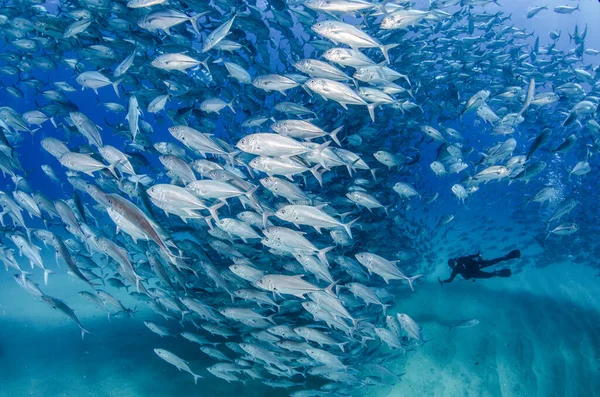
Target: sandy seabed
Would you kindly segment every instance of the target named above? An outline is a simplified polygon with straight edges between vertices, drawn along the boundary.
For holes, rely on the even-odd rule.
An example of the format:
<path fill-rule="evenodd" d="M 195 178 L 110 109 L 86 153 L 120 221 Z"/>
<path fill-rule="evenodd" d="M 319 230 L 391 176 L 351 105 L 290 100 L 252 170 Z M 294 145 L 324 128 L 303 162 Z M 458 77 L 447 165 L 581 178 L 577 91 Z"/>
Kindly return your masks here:
<path fill-rule="evenodd" d="M 393 387 L 375 387 L 360 389 L 361 395 L 376 396 L 600 396 L 600 286 L 591 269 L 563 264 L 525 270 L 508 279 L 496 279 L 473 282 L 460 281 L 441 287 L 432 279 L 418 287 L 416 293 L 404 293 L 397 297 L 395 312 L 407 313 L 422 325 L 424 337 L 432 341 L 387 365 L 394 373 L 404 373 L 401 382 Z M 11 278 L 12 273 L 0 272 L 0 396 L 21 397 L 97 397 L 275 396 L 288 395 L 288 391 L 268 388 L 257 382 L 228 383 L 212 376 L 204 368 L 214 363 L 196 352 L 197 347 L 178 338 L 161 338 L 147 330 L 141 320 L 152 318 L 151 313 L 141 312 L 134 319 L 117 318 L 109 322 L 102 311 L 76 294 L 84 289 L 79 281 L 67 275 L 54 274 L 44 292 L 68 301 L 84 325 L 93 332 L 82 342 L 79 330 L 72 322 L 22 290 Z M 168 349 L 189 360 L 191 368 L 206 377 L 194 385 L 191 375 L 177 370 L 156 357 L 152 349 L 157 347 Z M 474 317 L 481 323 L 473 328 L 447 330 L 450 325 Z M 126 305 L 133 306 L 135 302 L 126 300 Z"/>
<path fill-rule="evenodd" d="M 600 396 L 600 281 L 589 268 L 568 268 L 566 264 L 521 272 L 508 279 L 497 279 L 440 286 L 433 284 L 422 285 L 417 294 L 410 295 L 401 305 L 404 312 L 417 311 L 422 314 L 414 316 L 423 325 L 425 338 L 432 340 L 416 351 L 409 353 L 411 357 L 395 371 L 406 373 L 392 391 L 382 390 L 379 395 L 396 396 L 508 396 L 515 397 Z M 473 318 L 480 320 L 480 324 L 472 328 L 448 330 L 449 326 L 462 320 Z"/>

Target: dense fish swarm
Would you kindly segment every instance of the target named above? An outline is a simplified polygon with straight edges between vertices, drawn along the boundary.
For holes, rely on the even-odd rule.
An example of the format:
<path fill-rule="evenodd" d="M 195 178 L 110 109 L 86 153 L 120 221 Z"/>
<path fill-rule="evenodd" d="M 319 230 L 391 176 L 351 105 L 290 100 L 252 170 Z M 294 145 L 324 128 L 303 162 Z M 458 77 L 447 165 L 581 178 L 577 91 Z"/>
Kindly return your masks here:
<path fill-rule="evenodd" d="M 400 376 L 385 369 L 385 363 L 422 346 L 425 340 L 418 323 L 391 303 L 395 294 L 411 293 L 436 261 L 429 235 L 451 223 L 455 215 L 446 213 L 432 225 L 413 213 L 417 206 L 425 215 L 439 196 L 456 196 L 456 203 L 467 203 L 490 183 L 528 183 L 527 206 L 554 202 L 539 243 L 578 232 L 579 224 L 564 220 L 579 202 L 564 192 L 594 168 L 599 136 L 600 70 L 583 61 L 599 51 L 584 47 L 587 30 L 575 29 L 568 53 L 557 48 L 560 32 L 551 32 L 549 45 L 541 46 L 532 33 L 514 26 L 507 15 L 490 0 L 432 0 L 429 8 L 415 9 L 406 1 L 325 0 L 251 1 L 78 0 L 47 5 L 34 1 L 6 1 L 0 13 L 0 31 L 5 43 L 0 60 L 5 92 L 30 110 L 22 112 L 7 106 L 0 107 L 0 169 L 14 184 L 0 193 L 4 228 L 1 259 L 25 290 L 72 319 L 85 335 L 90 332 L 64 300 L 47 295 L 32 279 L 42 273 L 45 285 L 52 282 L 52 273 L 66 271 L 42 258 L 42 244 L 81 282 L 81 296 L 111 316 L 134 313 L 122 304 L 117 291 L 123 289 L 162 318 L 143 321 L 149 330 L 163 336 L 178 335 L 201 347 L 182 356 L 152 345 L 159 358 L 198 379 L 201 368 L 191 368 L 186 360 L 203 353 L 216 361 L 206 373 L 232 383 L 253 378 L 275 388 L 290 388 L 293 396 L 368 394 L 369 387 L 397 383 Z M 44 149 L 42 170 L 55 187 L 48 198 L 32 186 L 18 146 L 30 138 Z M 496 138 L 490 148 L 460 133 L 467 127 Z M 99 102 L 96 112 L 72 99 L 83 88 L 86 100 Z M 579 11 L 578 7 L 560 6 L 553 10 L 561 15 Z M 37 271 L 27 272 L 15 254 L 25 257 Z M 578 158 L 566 168 L 560 160 L 570 152 Z M 302 388 L 306 378 L 321 379 L 311 389 Z M 548 7 L 535 7 L 526 14 L 531 18 Z M 70 70 L 75 79 L 55 79 Z M 457 328 L 476 325 L 473 319 Z"/>

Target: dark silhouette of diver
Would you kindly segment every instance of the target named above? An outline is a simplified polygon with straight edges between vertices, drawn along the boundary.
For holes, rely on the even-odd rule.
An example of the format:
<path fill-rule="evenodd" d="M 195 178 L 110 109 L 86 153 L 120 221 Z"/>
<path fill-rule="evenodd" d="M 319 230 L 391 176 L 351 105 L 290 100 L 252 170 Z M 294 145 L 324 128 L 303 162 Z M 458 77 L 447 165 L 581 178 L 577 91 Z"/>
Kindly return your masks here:
<path fill-rule="evenodd" d="M 519 250 L 514 250 L 502 257 L 490 260 L 484 260 L 479 253 L 472 255 L 456 258 L 452 258 L 448 260 L 448 264 L 452 269 L 451 277 L 446 280 L 442 280 L 438 277 L 440 284 L 452 282 L 457 275 L 462 275 L 466 280 L 473 279 L 485 279 L 495 277 L 510 277 L 512 273 L 510 269 L 503 269 L 491 272 L 485 272 L 480 269 L 494 265 L 498 263 L 512 259 L 520 258 L 521 254 Z"/>

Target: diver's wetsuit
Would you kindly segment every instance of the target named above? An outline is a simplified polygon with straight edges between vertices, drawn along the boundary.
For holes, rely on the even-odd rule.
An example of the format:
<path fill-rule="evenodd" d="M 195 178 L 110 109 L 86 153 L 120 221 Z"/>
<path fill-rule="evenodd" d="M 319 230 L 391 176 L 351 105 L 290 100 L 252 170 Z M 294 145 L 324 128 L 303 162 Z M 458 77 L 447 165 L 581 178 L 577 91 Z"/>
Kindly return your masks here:
<path fill-rule="evenodd" d="M 478 254 L 471 255 L 454 259 L 449 261 L 449 265 L 453 260 L 455 263 L 450 278 L 446 280 L 442 280 L 438 279 L 441 284 L 452 282 L 457 275 L 461 275 L 468 280 L 472 278 L 477 279 L 477 278 L 484 279 L 495 277 L 510 277 L 512 273 L 510 269 L 504 269 L 491 272 L 485 272 L 480 269 L 491 266 L 504 261 L 516 258 L 520 258 L 520 250 L 514 250 L 505 256 L 490 260 L 485 260 Z"/>

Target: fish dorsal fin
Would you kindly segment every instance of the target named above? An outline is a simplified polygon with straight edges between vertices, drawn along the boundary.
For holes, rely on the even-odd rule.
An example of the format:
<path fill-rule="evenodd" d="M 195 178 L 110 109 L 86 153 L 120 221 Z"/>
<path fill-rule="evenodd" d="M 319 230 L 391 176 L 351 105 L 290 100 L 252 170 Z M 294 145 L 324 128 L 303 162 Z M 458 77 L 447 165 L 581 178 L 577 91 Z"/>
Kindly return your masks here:
<path fill-rule="evenodd" d="M 317 209 L 322 209 L 330 204 L 331 203 L 326 202 L 324 203 L 315 204 L 313 207 Z"/>

